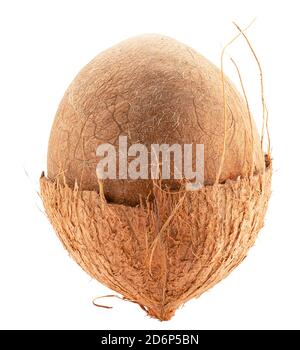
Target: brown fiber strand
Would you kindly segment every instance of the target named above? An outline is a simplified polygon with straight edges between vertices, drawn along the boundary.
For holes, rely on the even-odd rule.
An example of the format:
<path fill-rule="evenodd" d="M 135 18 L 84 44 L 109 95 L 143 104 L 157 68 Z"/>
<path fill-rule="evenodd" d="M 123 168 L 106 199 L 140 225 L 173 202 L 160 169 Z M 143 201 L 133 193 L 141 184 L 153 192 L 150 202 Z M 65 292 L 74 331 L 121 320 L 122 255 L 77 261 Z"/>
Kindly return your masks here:
<path fill-rule="evenodd" d="M 138 303 L 132 300 L 128 299 L 124 297 L 121 297 L 117 295 L 105 295 L 103 296 L 99 296 L 93 299 L 92 302 L 93 305 L 100 308 L 110 309 L 114 309 L 112 308 L 114 307 L 110 306 L 103 305 L 96 303 L 96 300 L 104 298 L 115 298 L 119 299 L 123 301 L 128 301 L 132 303 L 137 304 L 141 307 L 141 309 L 147 313 L 147 309 Z"/>
<path fill-rule="evenodd" d="M 227 101 L 225 89 L 224 65 L 224 56 L 227 49 L 230 45 L 234 43 L 235 40 L 239 38 L 239 37 L 244 32 L 240 31 L 240 32 L 224 46 L 221 53 L 221 79 L 222 85 L 223 107 L 223 114 L 224 130 L 223 147 L 221 155 L 220 163 L 219 167 L 215 181 L 215 183 L 219 183 L 222 171 L 225 158 L 226 148 L 227 126 Z M 251 26 L 254 21 L 253 19 L 251 22 L 244 30 L 245 31 Z"/>
<path fill-rule="evenodd" d="M 151 275 L 151 269 L 153 256 L 156 246 L 158 242 L 161 238 L 161 236 L 165 230 L 170 224 L 171 221 L 181 206 L 185 197 L 187 192 L 185 192 L 183 196 L 180 199 L 171 213 L 165 222 L 155 238 L 151 246 L 151 250 L 149 260 L 149 271 Z"/>
<path fill-rule="evenodd" d="M 261 65 L 259 60 L 250 42 L 250 41 L 244 31 L 234 22 L 233 23 L 245 39 L 256 61 L 257 65 L 259 69 L 260 75 L 261 95 L 261 99 L 263 111 L 263 119 L 261 135 L 261 148 L 263 152 L 263 144 L 265 125 L 266 125 L 268 141 L 268 157 L 270 157 L 270 136 L 268 126 L 268 111 L 266 105 L 264 94 L 264 84 L 263 73 Z"/>
<path fill-rule="evenodd" d="M 270 159 L 271 156 L 271 141 L 269 129 L 269 114 L 267 106 L 265 106 L 266 114 L 266 128 L 268 140 L 268 145 L 267 154 Z"/>
<path fill-rule="evenodd" d="M 253 131 L 253 127 L 250 109 L 249 104 L 242 77 L 239 69 L 237 64 L 232 57 L 231 60 L 235 67 L 238 74 L 240 83 L 246 103 L 247 107 L 249 120 L 251 131 L 251 140 L 252 154 L 253 154 L 251 167 L 250 176 L 252 176 L 254 172 L 254 143 L 253 145 L 254 140 Z"/>
<path fill-rule="evenodd" d="M 92 302 L 94 306 L 101 308 L 112 309 L 113 307 L 111 306 L 101 305 L 97 303 L 96 304 L 96 300 L 104 298 L 117 298 L 122 300 L 122 298 L 116 295 L 106 295 L 102 296 L 99 296 L 93 299 Z"/>

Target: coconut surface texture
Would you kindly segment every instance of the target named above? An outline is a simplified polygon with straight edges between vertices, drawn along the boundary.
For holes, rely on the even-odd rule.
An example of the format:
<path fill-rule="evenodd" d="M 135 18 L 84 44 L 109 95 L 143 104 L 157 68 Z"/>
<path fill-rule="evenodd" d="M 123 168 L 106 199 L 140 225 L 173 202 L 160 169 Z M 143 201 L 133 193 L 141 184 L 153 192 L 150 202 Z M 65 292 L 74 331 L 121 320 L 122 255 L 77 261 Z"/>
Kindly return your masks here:
<path fill-rule="evenodd" d="M 168 37 L 151 35 L 130 39 L 100 54 L 82 69 L 68 89 L 60 105 L 53 125 L 49 143 L 48 158 L 48 177 L 54 179 L 61 173 L 72 188 L 77 180 L 82 190 L 98 190 L 99 185 L 95 170 L 99 159 L 96 155 L 96 149 L 101 144 L 110 143 L 118 147 L 119 135 L 128 136 L 128 145 L 142 143 L 149 149 L 151 144 L 205 144 L 205 184 L 214 184 L 219 168 L 223 150 L 224 130 L 222 83 L 220 70 L 192 49 Z M 228 121 L 226 151 L 220 181 L 248 175 L 254 158 L 255 171 L 261 172 L 264 167 L 264 160 L 256 127 L 250 124 L 246 103 L 229 81 L 225 77 Z M 152 180 L 104 180 L 104 194 L 108 200 L 114 203 L 137 205 L 141 196 L 146 199 L 152 187 Z"/>
<path fill-rule="evenodd" d="M 260 143 L 258 133 L 244 100 L 225 76 L 226 112 L 228 120 L 224 129 L 224 103 L 221 74 L 219 69 L 192 49 L 170 38 L 157 35 L 144 35 L 123 42 L 101 53 L 82 69 L 65 93 L 57 112 L 50 136 L 48 152 L 48 176 L 41 176 L 41 194 L 47 215 L 64 246 L 79 265 L 95 279 L 140 305 L 152 316 L 162 320 L 170 320 L 178 307 L 190 299 L 198 296 L 228 275 L 245 257 L 263 224 L 271 189 L 272 168 L 269 156 L 265 158 Z M 173 180 L 155 183 L 151 180 L 105 180 L 100 184 L 96 174 L 97 162 L 96 149 L 100 144 L 109 143 L 117 147 L 119 135 L 128 137 L 128 145 L 142 143 L 148 147 L 152 144 L 205 144 L 205 186 L 197 191 L 186 191 L 181 182 Z"/>

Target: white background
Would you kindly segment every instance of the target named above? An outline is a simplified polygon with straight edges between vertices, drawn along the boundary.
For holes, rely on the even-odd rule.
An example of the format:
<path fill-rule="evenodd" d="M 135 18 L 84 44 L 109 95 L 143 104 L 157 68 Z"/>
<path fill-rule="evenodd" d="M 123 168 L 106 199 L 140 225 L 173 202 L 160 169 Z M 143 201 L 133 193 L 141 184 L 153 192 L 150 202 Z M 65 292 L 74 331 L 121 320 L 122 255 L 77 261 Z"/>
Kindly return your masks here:
<path fill-rule="evenodd" d="M 188 1 L 156 1 L 53 1 L 6 1 L 0 0 L 0 168 L 0 328 L 51 329 L 244 329 L 275 329 L 300 328 L 300 213 L 299 168 L 300 122 L 299 106 L 300 96 L 300 27 L 298 1 Z M 274 169 L 273 193 L 265 226 L 246 260 L 226 279 L 198 299 L 188 302 L 171 321 L 163 323 L 147 317 L 137 305 L 113 299 L 105 301 L 114 307 L 111 311 L 94 307 L 91 302 L 95 296 L 112 293 L 84 273 L 70 258 L 59 242 L 45 216 L 37 194 L 39 174 L 45 169 L 46 152 L 49 132 L 57 106 L 65 90 L 77 72 L 99 52 L 130 36 L 152 32 L 171 36 L 193 47 L 219 65 L 221 48 L 236 32 L 231 22 L 235 21 L 245 27 L 254 17 L 258 18 L 247 32 L 261 61 L 265 76 L 266 98 L 269 107 Z M 230 51 L 240 65 L 257 123 L 261 123 L 258 74 L 253 59 L 241 38 Z M 238 81 L 228 62 L 225 69 L 233 80 Z"/>

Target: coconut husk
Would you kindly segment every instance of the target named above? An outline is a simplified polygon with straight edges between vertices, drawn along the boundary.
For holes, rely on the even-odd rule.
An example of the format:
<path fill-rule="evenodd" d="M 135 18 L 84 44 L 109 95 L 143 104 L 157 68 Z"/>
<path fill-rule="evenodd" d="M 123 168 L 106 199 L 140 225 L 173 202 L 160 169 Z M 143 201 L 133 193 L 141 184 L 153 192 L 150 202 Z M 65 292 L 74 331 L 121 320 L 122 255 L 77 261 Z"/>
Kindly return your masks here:
<path fill-rule="evenodd" d="M 228 275 L 246 256 L 264 222 L 264 218 L 271 190 L 272 168 L 268 157 L 265 172 L 219 184 L 206 186 L 195 192 L 180 191 L 176 193 L 164 191 L 158 186 L 154 186 L 154 199 L 135 207 L 118 204 L 107 203 L 101 192 L 78 189 L 76 185 L 73 189 L 66 183 L 56 180 L 50 180 L 43 175 L 40 180 L 41 194 L 47 214 L 65 248 L 79 265 L 92 277 L 130 300 L 142 305 L 150 316 L 163 320 L 169 320 L 180 306 L 190 299 L 199 296 Z"/>
<path fill-rule="evenodd" d="M 139 304 L 150 316 L 163 320 L 171 319 L 177 308 L 193 297 L 197 297 L 227 276 L 246 256 L 264 222 L 264 218 L 270 196 L 272 171 L 267 109 L 264 98 L 263 77 L 261 66 L 245 33 L 236 25 L 239 32 L 223 49 L 221 57 L 221 71 L 191 49 L 167 37 L 145 36 L 129 40 L 99 55 L 79 73 L 67 91 L 59 107 L 51 133 L 48 152 L 48 178 L 43 175 L 40 180 L 41 194 L 47 214 L 65 248 L 80 266 L 94 278 L 119 293 L 125 298 Z M 187 191 L 183 183 L 179 182 L 180 188 L 172 192 L 159 181 L 98 181 L 95 170 L 97 159 L 94 151 L 99 142 L 115 142 L 117 135 L 128 133 L 130 143 L 141 142 L 147 145 L 167 140 L 169 144 L 178 143 L 203 143 L 206 148 L 204 187 L 197 191 Z M 260 141 L 250 110 L 242 77 L 236 62 L 232 59 L 240 80 L 243 96 L 242 98 L 224 74 L 223 68 L 225 51 L 241 34 L 246 40 L 259 67 L 262 102 L 262 129 Z M 264 164 L 263 156 L 264 134 L 266 130 L 268 138 L 268 149 Z M 140 64 L 132 64 L 133 56 Z"/>

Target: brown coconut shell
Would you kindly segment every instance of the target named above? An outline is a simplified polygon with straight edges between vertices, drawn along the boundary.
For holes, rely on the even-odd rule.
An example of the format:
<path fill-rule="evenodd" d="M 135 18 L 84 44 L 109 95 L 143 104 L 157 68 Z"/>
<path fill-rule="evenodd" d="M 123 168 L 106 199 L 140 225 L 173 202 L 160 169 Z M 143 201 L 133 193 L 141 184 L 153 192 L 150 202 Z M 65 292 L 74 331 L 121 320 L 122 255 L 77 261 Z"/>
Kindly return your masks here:
<path fill-rule="evenodd" d="M 150 315 L 161 320 L 168 320 L 173 316 L 177 308 L 191 298 L 197 297 L 229 274 L 246 256 L 263 224 L 271 189 L 272 172 L 270 154 L 264 157 L 258 134 L 246 102 L 220 70 L 192 49 L 169 38 L 153 35 L 128 40 L 100 54 L 82 70 L 68 89 L 59 107 L 50 136 L 48 156 L 48 177 L 42 176 L 40 180 L 41 194 L 47 215 L 64 246 L 79 265 L 91 276 L 128 299 L 140 304 Z M 129 144 L 142 143 L 148 146 L 153 143 L 205 144 L 205 187 L 193 192 L 186 190 L 183 182 L 155 182 L 151 180 L 106 180 L 100 183 L 96 176 L 96 149 L 100 144 L 109 142 L 117 146 L 118 135 L 128 136 Z"/>
<path fill-rule="evenodd" d="M 226 151 L 221 173 L 219 177 L 220 182 L 250 175 L 253 166 L 255 172 L 262 172 L 264 168 L 264 160 L 256 127 L 248 111 L 246 103 L 228 78 L 224 76 L 226 97 L 227 127 L 224 131 L 224 103 L 221 74 L 220 70 L 204 57 L 191 48 L 168 37 L 157 35 L 143 35 L 125 41 L 101 53 L 82 69 L 67 90 L 59 106 L 50 136 L 48 152 L 48 175 L 52 180 L 61 175 L 72 188 L 77 181 L 82 190 L 98 190 L 98 181 L 95 170 L 100 158 L 96 156 L 96 149 L 100 144 L 109 143 L 118 146 L 118 139 L 120 135 L 128 137 L 128 148 L 131 144 L 142 143 L 149 149 L 151 144 L 204 144 L 205 149 L 204 174 L 206 185 L 213 184 L 218 176 L 223 153 L 224 132 L 226 132 Z M 110 202 L 133 205 L 138 205 L 141 197 L 146 199 L 152 190 L 152 180 L 114 180 L 106 179 L 104 183 L 104 194 Z M 178 189 L 180 184 L 169 180 L 167 184 L 173 189 Z"/>
<path fill-rule="evenodd" d="M 67 184 L 49 180 L 43 175 L 40 180 L 41 194 L 47 214 L 61 241 L 70 254 L 81 267 L 95 279 L 146 309 L 149 315 L 162 320 L 169 320 L 180 306 L 190 299 L 199 296 L 228 275 L 246 256 L 263 224 L 271 189 L 272 167 L 268 166 L 265 172 L 249 177 L 226 181 L 226 183 L 207 186 L 196 192 L 187 192 L 183 190 L 177 194 L 164 191 L 155 186 L 155 200 L 145 206 L 135 207 L 109 203 L 97 192 L 70 188 Z"/>

